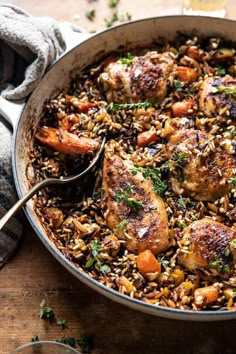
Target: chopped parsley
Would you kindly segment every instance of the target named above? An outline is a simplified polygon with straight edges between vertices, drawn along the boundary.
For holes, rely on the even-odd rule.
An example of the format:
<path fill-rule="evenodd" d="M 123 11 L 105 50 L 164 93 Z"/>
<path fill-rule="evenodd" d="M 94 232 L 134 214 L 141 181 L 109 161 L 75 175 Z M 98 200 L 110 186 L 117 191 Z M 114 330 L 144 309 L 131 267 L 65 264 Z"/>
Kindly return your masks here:
<path fill-rule="evenodd" d="M 236 249 L 236 239 L 233 239 L 231 243 L 232 247 Z"/>
<path fill-rule="evenodd" d="M 188 226 L 187 225 L 185 222 L 181 220 L 181 221 L 178 222 L 178 227 L 182 229 L 183 229 Z"/>
<path fill-rule="evenodd" d="M 80 346 L 82 353 L 89 353 L 91 350 L 93 346 L 93 340 L 94 336 L 90 334 L 82 334 L 84 333 L 80 334 L 78 339 L 76 339 L 77 344 Z"/>
<path fill-rule="evenodd" d="M 117 230 L 119 231 L 123 231 L 126 225 L 127 225 L 127 221 L 124 219 L 122 220 L 121 221 L 116 227 Z"/>
<path fill-rule="evenodd" d="M 33 337 L 32 336 L 31 342 L 38 342 L 39 341 L 39 337 L 37 335 Z"/>
<path fill-rule="evenodd" d="M 62 330 L 65 330 L 63 329 L 68 328 L 68 325 L 66 320 L 60 320 L 62 321 L 57 321 L 57 326 L 61 327 Z"/>
<path fill-rule="evenodd" d="M 230 129 L 230 135 L 231 137 L 235 137 L 236 135 L 236 130 L 234 127 L 231 131 Z"/>
<path fill-rule="evenodd" d="M 86 15 L 87 18 L 91 21 L 93 21 L 95 17 L 96 13 L 94 9 L 90 9 L 92 10 L 88 10 L 85 15 Z"/>
<path fill-rule="evenodd" d="M 184 201 L 182 197 L 183 196 L 180 196 L 177 202 L 179 206 L 183 207 L 181 208 L 186 208 L 185 202 Z"/>
<path fill-rule="evenodd" d="M 233 184 L 231 185 L 236 185 L 236 176 L 232 176 L 229 180 L 229 183 Z"/>
<path fill-rule="evenodd" d="M 226 95 L 236 95 L 236 87 L 228 86 L 215 86 L 217 87 L 212 87 L 212 92 L 215 93 L 224 93 Z"/>
<path fill-rule="evenodd" d="M 169 262 L 165 257 L 164 255 L 163 257 L 162 257 L 159 259 L 158 260 L 164 268 L 165 269 L 168 267 L 169 263 Z"/>
<path fill-rule="evenodd" d="M 183 152 L 181 152 L 176 154 L 172 157 L 172 161 L 174 161 L 174 162 L 177 166 L 182 168 L 183 165 L 186 161 L 186 154 Z"/>
<path fill-rule="evenodd" d="M 134 165 L 134 168 L 130 169 L 130 171 L 132 175 L 136 175 L 139 170 L 142 174 L 144 178 L 151 179 L 154 185 L 153 189 L 158 195 L 163 196 L 163 195 L 167 188 L 168 187 L 166 181 L 163 181 L 161 178 L 161 171 L 159 170 L 161 169 L 148 167 L 144 168 L 137 165 Z"/>
<path fill-rule="evenodd" d="M 74 337 L 58 337 L 60 338 L 56 338 L 56 342 L 57 342 L 61 343 L 66 344 L 74 348 L 75 348 L 76 344 L 76 341 Z"/>
<path fill-rule="evenodd" d="M 41 319 L 52 320 L 54 317 L 54 313 L 52 308 L 47 306 L 46 305 L 46 301 L 43 299 L 40 304 L 40 309 L 39 316 Z"/>
<path fill-rule="evenodd" d="M 174 80 L 174 86 L 177 92 L 178 91 L 182 91 L 183 86 L 184 88 L 184 83 L 182 81 L 178 80 Z"/>
<path fill-rule="evenodd" d="M 210 267 L 215 269 L 220 273 L 227 273 L 231 270 L 230 269 L 229 265 L 225 264 L 222 260 L 216 260 L 209 263 L 209 265 Z"/>
<path fill-rule="evenodd" d="M 114 8 L 118 5 L 119 1 L 120 0 L 109 0 L 108 5 L 110 8 Z"/>
<path fill-rule="evenodd" d="M 119 21 L 119 17 L 117 12 L 114 12 L 112 18 L 109 20 L 105 20 L 106 26 L 106 27 L 110 28 L 109 27 L 113 26 L 114 23 L 118 21 Z"/>
<path fill-rule="evenodd" d="M 139 209 L 143 208 L 143 204 L 141 202 L 137 201 L 129 196 L 129 194 L 133 192 L 133 186 L 128 183 L 127 182 L 125 189 L 126 190 L 123 190 L 119 189 L 116 193 L 115 197 L 118 203 L 122 203 L 127 206 L 134 209 Z"/>
<path fill-rule="evenodd" d="M 99 240 L 95 239 L 90 243 L 90 247 L 92 255 L 86 262 L 85 267 L 86 268 L 90 268 L 93 266 L 95 266 L 100 272 L 107 273 L 111 271 L 111 269 L 109 266 L 109 265 L 104 264 L 102 261 L 105 257 L 104 253 L 103 255 L 102 253 L 103 249 L 103 245 L 102 244 Z"/>
<path fill-rule="evenodd" d="M 216 74 L 220 76 L 224 76 L 226 73 L 226 69 L 223 67 L 219 65 L 220 66 L 217 66 L 216 70 Z"/>
<path fill-rule="evenodd" d="M 122 64 L 124 64 L 128 65 L 133 63 L 133 59 L 131 55 L 132 54 L 128 52 L 127 55 L 126 59 L 125 57 L 119 59 Z"/>
<path fill-rule="evenodd" d="M 124 111 L 141 109 L 144 108 L 145 110 L 149 108 L 150 107 L 154 106 L 148 101 L 143 101 L 145 102 L 129 103 L 112 103 L 108 104 L 106 108 L 107 108 L 108 111 L 117 111 L 124 110 Z M 156 104 L 155 104 L 154 107 L 156 107 L 156 109 L 158 105 Z"/>

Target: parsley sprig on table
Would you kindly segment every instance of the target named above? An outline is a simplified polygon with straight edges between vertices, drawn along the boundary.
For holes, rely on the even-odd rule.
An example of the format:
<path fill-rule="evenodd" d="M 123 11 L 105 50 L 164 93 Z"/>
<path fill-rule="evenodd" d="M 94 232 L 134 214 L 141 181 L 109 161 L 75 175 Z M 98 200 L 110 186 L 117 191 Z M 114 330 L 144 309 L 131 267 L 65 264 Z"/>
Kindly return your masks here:
<path fill-rule="evenodd" d="M 40 309 L 39 316 L 41 319 L 52 320 L 54 317 L 54 313 L 52 308 L 47 306 L 46 307 L 46 303 L 45 299 L 43 299 L 40 304 Z"/>

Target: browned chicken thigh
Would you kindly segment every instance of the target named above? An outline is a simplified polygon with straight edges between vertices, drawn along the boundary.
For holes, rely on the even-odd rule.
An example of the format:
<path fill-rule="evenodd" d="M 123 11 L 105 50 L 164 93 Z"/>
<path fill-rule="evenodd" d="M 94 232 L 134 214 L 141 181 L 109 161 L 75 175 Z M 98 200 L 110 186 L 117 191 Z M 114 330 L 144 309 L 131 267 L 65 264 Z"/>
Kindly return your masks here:
<path fill-rule="evenodd" d="M 231 188 L 230 178 L 236 174 L 236 160 L 235 155 L 231 154 L 220 146 L 215 149 L 215 151 L 209 151 L 206 155 L 204 152 L 210 140 L 210 136 L 206 133 L 198 130 L 188 129 L 181 129 L 178 130 L 170 136 L 167 148 L 169 160 L 172 167 L 170 178 L 170 182 L 173 190 L 176 194 L 180 194 L 185 193 L 192 196 L 195 200 L 209 201 L 213 201 L 229 192 Z"/>
<path fill-rule="evenodd" d="M 227 109 L 231 117 L 236 118 L 236 96 L 232 93 L 235 88 L 236 91 L 236 80 L 229 75 L 227 75 L 223 77 L 209 77 L 204 80 L 201 86 L 201 89 L 199 93 L 199 108 L 206 116 L 210 117 L 214 116 L 221 115 L 222 110 Z"/>
<path fill-rule="evenodd" d="M 138 253 L 147 249 L 151 250 L 155 255 L 167 249 L 169 245 L 167 215 L 164 202 L 153 190 L 153 182 L 144 178 L 140 171 L 136 175 L 132 175 L 130 171 L 135 167 L 130 160 L 124 160 L 116 155 L 105 157 L 103 172 L 103 181 L 105 213 L 106 222 L 108 226 L 118 238 L 126 240 L 126 248 L 131 252 Z"/>
<path fill-rule="evenodd" d="M 125 65 L 121 59 L 115 62 L 110 63 L 100 75 L 98 80 L 106 96 L 108 102 L 114 102 L 118 103 L 127 102 L 135 102 L 147 100 L 152 103 L 161 103 L 167 95 L 167 90 L 170 79 L 171 72 L 174 70 L 174 54 L 169 52 L 162 53 L 160 54 L 156 52 L 149 52 L 143 56 L 138 57 L 138 56 L 132 58 L 132 61 Z"/>
<path fill-rule="evenodd" d="M 194 222 L 183 231 L 183 240 L 186 241 L 187 248 L 181 249 L 178 256 L 178 262 L 190 271 L 196 271 L 200 270 L 205 271 L 209 274 L 215 276 L 219 275 L 222 276 L 229 276 L 234 271 L 234 267 L 236 260 L 236 231 L 225 225 L 208 218 L 205 218 Z"/>

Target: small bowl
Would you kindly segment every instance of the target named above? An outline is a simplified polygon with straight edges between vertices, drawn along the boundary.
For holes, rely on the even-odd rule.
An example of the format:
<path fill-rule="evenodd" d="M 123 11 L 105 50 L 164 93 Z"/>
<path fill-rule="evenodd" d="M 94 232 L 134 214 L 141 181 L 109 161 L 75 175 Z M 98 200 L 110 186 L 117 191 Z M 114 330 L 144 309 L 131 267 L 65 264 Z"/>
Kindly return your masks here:
<path fill-rule="evenodd" d="M 80 354 L 80 352 L 79 352 L 73 348 L 61 343 L 53 341 L 38 341 L 36 342 L 32 342 L 21 346 L 10 352 L 10 354 Z"/>

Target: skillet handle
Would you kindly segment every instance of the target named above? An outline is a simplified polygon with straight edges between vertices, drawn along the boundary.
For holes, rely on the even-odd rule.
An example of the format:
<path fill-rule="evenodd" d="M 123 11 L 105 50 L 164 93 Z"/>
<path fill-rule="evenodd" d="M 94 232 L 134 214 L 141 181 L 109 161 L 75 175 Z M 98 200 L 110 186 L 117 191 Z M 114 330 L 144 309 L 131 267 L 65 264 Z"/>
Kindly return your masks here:
<path fill-rule="evenodd" d="M 0 96 L 0 115 L 10 123 L 13 128 L 13 130 L 15 130 L 17 123 L 20 117 L 25 105 L 25 102 L 23 101 L 19 101 L 15 102 L 9 101 Z"/>

